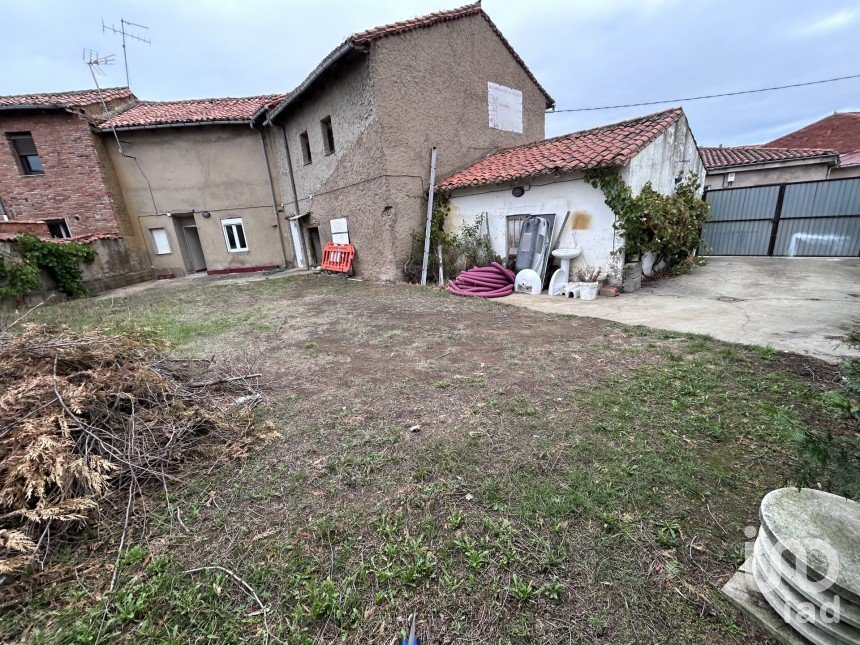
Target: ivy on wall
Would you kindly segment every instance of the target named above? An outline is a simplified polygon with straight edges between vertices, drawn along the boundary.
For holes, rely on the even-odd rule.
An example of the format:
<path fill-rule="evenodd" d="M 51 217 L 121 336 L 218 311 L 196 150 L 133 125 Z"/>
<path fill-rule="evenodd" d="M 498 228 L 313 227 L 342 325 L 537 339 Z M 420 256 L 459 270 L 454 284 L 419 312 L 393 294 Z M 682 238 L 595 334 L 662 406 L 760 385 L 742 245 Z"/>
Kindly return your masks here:
<path fill-rule="evenodd" d="M 691 172 L 678 183 L 673 194 L 664 195 L 656 191 L 648 181 L 635 197 L 631 188 L 626 184 L 618 173 L 612 170 L 590 171 L 586 176 L 586 180 L 604 193 L 606 204 L 614 211 L 616 218 L 613 227 L 624 239 L 624 245 L 617 250 L 624 253 L 631 260 L 639 259 L 651 251 L 657 256 L 656 262 L 665 261 L 668 265 L 668 271 L 677 273 L 690 268 L 690 259 L 700 245 L 702 228 L 709 215 L 709 205 L 698 196 L 698 175 Z"/>
<path fill-rule="evenodd" d="M 72 242 L 58 243 L 45 241 L 31 234 L 24 233 L 17 237 L 15 241 L 21 254 L 21 260 L 0 257 L 0 301 L 9 298 L 19 298 L 39 288 L 37 278 L 41 269 L 47 271 L 61 292 L 71 297 L 79 297 L 89 293 L 83 283 L 83 273 L 80 262 L 92 262 L 95 258 L 95 251 L 90 247 Z"/>

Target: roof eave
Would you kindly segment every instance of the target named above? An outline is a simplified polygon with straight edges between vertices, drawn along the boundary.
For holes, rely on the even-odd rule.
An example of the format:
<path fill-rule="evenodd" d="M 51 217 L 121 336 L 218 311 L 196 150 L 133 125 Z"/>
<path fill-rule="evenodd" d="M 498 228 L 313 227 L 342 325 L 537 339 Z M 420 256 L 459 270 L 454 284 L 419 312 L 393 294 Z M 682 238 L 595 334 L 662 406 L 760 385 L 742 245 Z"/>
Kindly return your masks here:
<path fill-rule="evenodd" d="M 337 62 L 344 58 L 350 52 L 357 49 L 357 48 L 350 38 L 346 41 L 305 79 L 293 92 L 274 108 L 270 112 L 263 125 L 269 125 L 273 123 L 274 119 L 296 100 L 321 76 L 327 71 Z"/>
<path fill-rule="evenodd" d="M 243 120 L 222 120 L 200 121 L 192 121 L 158 124 L 123 126 L 100 126 L 96 130 L 103 133 L 115 131 L 125 131 L 146 130 L 172 128 L 219 125 L 249 125 L 253 122 L 249 119 Z"/>
<path fill-rule="evenodd" d="M 783 159 L 765 160 L 746 163 L 715 166 L 705 166 L 706 172 L 728 172 L 738 170 L 752 170 L 764 167 L 783 164 L 786 165 L 808 165 L 808 164 L 825 162 L 832 166 L 839 166 L 839 154 L 829 154 L 806 157 L 798 157 Z"/>

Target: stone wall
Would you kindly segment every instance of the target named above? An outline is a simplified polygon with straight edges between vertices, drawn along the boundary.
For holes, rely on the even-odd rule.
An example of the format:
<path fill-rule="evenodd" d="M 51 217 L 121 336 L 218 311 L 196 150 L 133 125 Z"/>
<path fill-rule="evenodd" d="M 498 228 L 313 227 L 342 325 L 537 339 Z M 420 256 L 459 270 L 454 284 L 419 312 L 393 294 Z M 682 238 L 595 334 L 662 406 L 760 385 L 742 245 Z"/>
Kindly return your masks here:
<path fill-rule="evenodd" d="M 127 252 L 125 241 L 120 237 L 107 237 L 94 239 L 85 243 L 97 253 L 93 262 L 82 264 L 84 285 L 94 294 L 153 279 L 152 271 Z M 43 271 L 38 278 L 40 286 L 39 290 L 24 297 L 24 306 L 32 306 L 43 301 L 49 296 L 53 296 L 53 300 L 60 300 L 65 298 L 56 288 L 55 283 L 47 273 Z M 0 255 L 7 257 L 19 257 L 16 244 L 9 240 L 0 240 Z M 6 309 L 13 307 L 18 303 L 6 301 L 0 302 L 0 306 Z"/>

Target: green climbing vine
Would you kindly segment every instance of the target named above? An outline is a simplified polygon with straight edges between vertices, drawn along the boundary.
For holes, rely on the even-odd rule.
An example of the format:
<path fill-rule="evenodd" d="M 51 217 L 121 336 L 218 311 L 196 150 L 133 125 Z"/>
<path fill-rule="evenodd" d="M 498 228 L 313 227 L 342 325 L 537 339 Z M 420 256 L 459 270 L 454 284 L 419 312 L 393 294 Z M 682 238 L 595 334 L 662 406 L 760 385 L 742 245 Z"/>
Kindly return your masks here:
<path fill-rule="evenodd" d="M 83 283 L 83 273 L 80 262 L 92 262 L 96 255 L 94 250 L 87 246 L 72 242 L 57 243 L 45 241 L 31 234 L 24 233 L 15 239 L 22 259 L 0 258 L 0 300 L 8 298 L 19 298 L 38 288 L 37 276 L 40 270 L 46 270 L 55 282 L 61 292 L 71 297 L 79 297 L 89 293 Z"/>
<path fill-rule="evenodd" d="M 673 194 L 664 195 L 656 191 L 648 181 L 636 196 L 616 171 L 602 170 L 587 173 L 586 180 L 604 193 L 606 203 L 616 214 L 614 228 L 624 239 L 624 245 L 617 251 L 625 253 L 628 258 L 639 258 L 652 251 L 657 257 L 657 261 L 666 261 L 669 272 L 679 272 L 689 268 L 689 260 L 700 244 L 702 227 L 709 215 L 709 205 L 698 196 L 698 175 L 691 172 L 678 183 Z"/>

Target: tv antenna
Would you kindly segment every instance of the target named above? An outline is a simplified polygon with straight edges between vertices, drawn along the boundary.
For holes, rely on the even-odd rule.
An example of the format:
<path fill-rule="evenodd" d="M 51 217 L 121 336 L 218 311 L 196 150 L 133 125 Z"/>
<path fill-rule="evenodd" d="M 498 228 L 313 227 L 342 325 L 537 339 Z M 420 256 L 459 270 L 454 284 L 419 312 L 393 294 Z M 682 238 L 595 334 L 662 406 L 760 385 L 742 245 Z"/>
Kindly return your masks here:
<path fill-rule="evenodd" d="M 150 40 L 133 32 L 132 28 L 148 30 L 148 26 L 132 22 L 121 18 L 120 23 L 120 28 L 116 28 L 113 24 L 107 26 L 102 18 L 102 24 L 103 34 L 109 32 L 117 35 L 121 35 L 124 61 L 126 78 L 126 86 L 130 87 L 126 42 L 126 38 L 148 45 L 152 44 Z"/>

